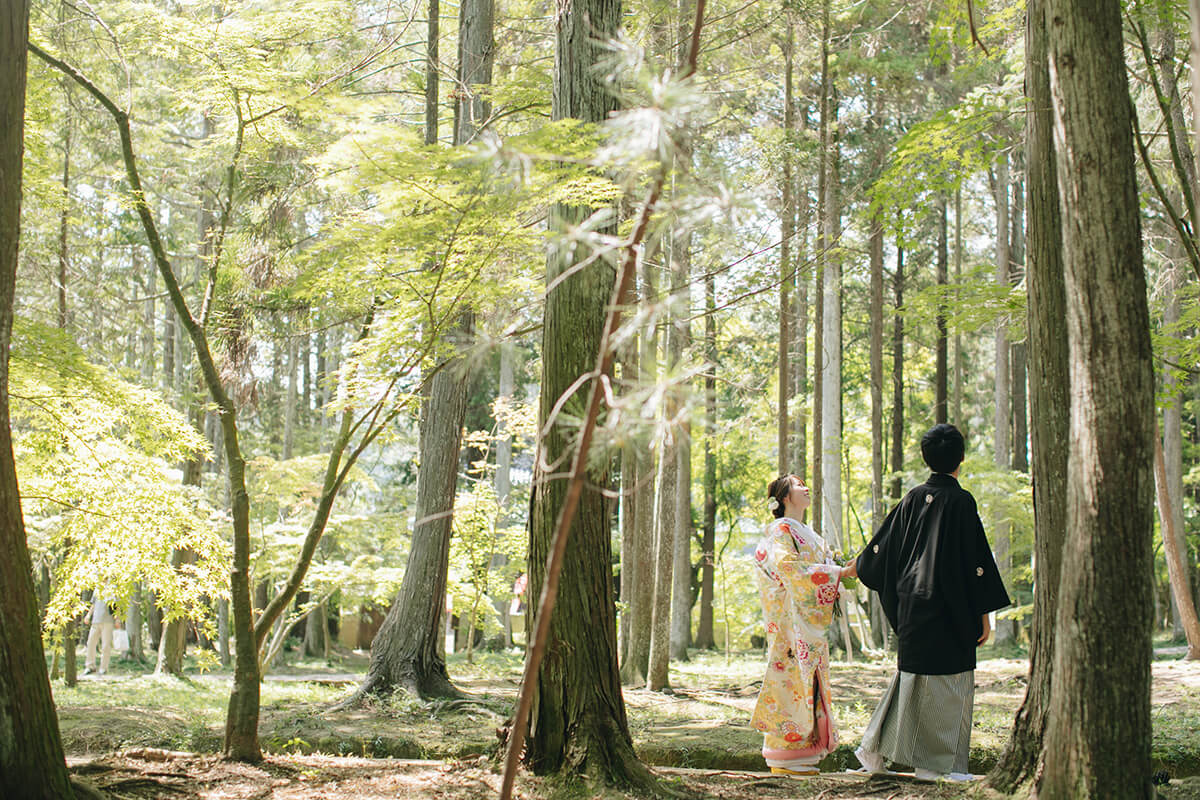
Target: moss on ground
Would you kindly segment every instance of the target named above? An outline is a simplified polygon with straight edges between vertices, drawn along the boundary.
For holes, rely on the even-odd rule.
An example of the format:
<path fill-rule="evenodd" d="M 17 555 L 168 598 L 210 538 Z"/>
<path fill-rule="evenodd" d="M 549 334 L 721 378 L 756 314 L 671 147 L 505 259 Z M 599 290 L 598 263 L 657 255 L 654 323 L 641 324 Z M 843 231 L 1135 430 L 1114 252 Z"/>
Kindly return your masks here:
<path fill-rule="evenodd" d="M 401 695 L 379 699 L 359 708 L 334 712 L 328 709 L 351 692 L 362 673 L 292 668 L 263 682 L 260 740 L 265 752 L 279 753 L 450 760 L 497 754 L 498 732 L 511 712 L 521 668 L 520 656 L 514 654 L 482 654 L 475 665 L 451 662 L 450 670 L 458 686 L 472 694 L 472 702 L 424 702 Z M 650 765 L 715 770 L 763 770 L 760 736 L 747 725 L 762 676 L 760 653 L 739 654 L 727 663 L 722 655 L 699 653 L 688 662 L 672 666 L 673 694 L 624 689 L 631 732 L 638 756 Z M 83 755 L 146 747 L 214 754 L 221 749 L 229 675 L 200 675 L 184 680 L 123 673 L 115 677 L 82 680 L 76 688 L 55 687 L 64 745 L 69 754 Z M 1200 665 L 1181 662 L 1155 662 L 1153 754 L 1157 768 L 1165 768 L 1175 777 L 1200 774 Z M 1025 661 L 997 658 L 979 663 L 970 770 L 985 773 L 997 760 L 1024 692 Z M 821 764 L 827 772 L 857 767 L 853 752 L 893 669 L 891 662 L 858 662 L 854 664 L 834 663 L 831 686 L 842 744 Z"/>

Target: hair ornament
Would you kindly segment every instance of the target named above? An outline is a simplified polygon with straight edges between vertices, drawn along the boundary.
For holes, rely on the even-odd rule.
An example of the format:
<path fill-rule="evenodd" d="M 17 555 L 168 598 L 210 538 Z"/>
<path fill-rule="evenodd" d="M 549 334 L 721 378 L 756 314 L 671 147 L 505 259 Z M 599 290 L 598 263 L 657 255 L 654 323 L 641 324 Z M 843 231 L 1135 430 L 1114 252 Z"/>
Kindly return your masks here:
<path fill-rule="evenodd" d="M 778 509 L 779 503 L 777 499 L 773 496 L 769 498 L 767 505 L 769 510 L 773 512 Z"/>

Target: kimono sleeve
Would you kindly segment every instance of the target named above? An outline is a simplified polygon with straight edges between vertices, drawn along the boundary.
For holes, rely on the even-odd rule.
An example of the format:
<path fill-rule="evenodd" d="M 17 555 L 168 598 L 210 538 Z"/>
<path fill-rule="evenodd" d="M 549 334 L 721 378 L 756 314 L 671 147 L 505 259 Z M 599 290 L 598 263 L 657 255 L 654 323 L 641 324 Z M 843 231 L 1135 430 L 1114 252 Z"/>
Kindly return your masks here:
<path fill-rule="evenodd" d="M 787 523 L 781 523 L 772 541 L 772 546 L 776 572 L 787 591 L 796 611 L 809 624 L 825 628 L 832 623 L 833 610 L 838 598 L 838 586 L 841 570 L 839 566 L 818 561 L 822 555 L 814 547 L 796 544 Z"/>
<path fill-rule="evenodd" d="M 881 593 L 887 585 L 890 542 L 893 531 L 899 523 L 900 513 L 903 503 L 898 503 L 889 513 L 874 536 L 856 560 L 858 577 L 865 586 Z"/>
<path fill-rule="evenodd" d="M 965 565 L 967 576 L 967 596 L 973 614 L 979 616 L 1008 606 L 1012 603 L 1005 588 L 980 519 L 972 501 L 971 515 L 971 546 L 964 548 L 964 553 L 969 558 Z"/>

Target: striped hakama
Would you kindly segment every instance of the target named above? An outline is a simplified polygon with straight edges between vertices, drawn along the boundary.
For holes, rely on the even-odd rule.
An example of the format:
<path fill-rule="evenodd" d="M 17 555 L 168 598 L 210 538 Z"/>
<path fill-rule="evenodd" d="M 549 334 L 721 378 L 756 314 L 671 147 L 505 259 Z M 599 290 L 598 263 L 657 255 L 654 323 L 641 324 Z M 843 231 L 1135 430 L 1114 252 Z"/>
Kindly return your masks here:
<path fill-rule="evenodd" d="M 974 693 L 974 670 L 945 675 L 926 675 L 897 671 L 879 703 L 862 738 L 862 750 L 881 755 L 883 760 L 942 773 L 968 773 L 969 751 Z"/>

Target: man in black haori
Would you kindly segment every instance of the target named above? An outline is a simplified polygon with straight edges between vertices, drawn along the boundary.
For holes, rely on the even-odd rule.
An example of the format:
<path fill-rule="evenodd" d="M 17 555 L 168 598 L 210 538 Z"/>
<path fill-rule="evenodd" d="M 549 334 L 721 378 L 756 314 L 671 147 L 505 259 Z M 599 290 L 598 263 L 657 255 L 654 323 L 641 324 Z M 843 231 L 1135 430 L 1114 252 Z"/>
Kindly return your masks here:
<path fill-rule="evenodd" d="M 973 705 L 976 650 L 990 635 L 989 613 L 1010 604 L 971 494 L 960 487 L 956 478 L 966 450 L 962 435 L 953 425 L 939 424 L 921 438 L 922 457 L 934 473 L 895 506 L 854 564 L 863 583 L 879 593 L 883 609 L 898 638 L 898 668 L 873 715 L 856 754 L 867 773 L 883 773 L 888 761 L 913 766 L 917 780 L 970 780 L 968 761 Z"/>

